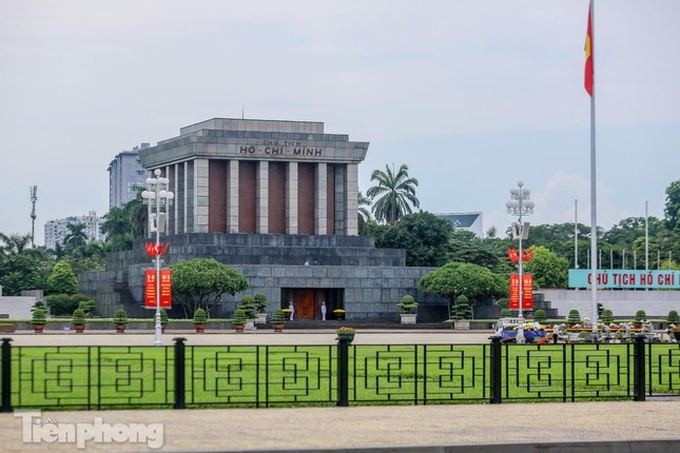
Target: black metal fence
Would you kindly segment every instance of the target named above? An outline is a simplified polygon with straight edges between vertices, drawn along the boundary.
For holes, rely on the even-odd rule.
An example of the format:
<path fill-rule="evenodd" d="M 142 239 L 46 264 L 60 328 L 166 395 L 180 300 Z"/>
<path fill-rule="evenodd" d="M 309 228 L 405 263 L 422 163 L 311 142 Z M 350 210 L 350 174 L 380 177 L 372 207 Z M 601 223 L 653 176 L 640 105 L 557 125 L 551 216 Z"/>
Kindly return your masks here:
<path fill-rule="evenodd" d="M 633 343 L 611 344 L 554 344 L 531 345 L 501 344 L 499 337 L 487 344 L 469 345 L 354 345 L 342 339 L 336 345 L 262 346 L 187 346 L 184 338 L 176 338 L 173 347 L 147 346 L 46 346 L 12 347 L 10 338 L 3 339 L 0 356 L 0 410 L 7 412 L 18 409 L 94 409 L 141 408 L 319 406 L 329 405 L 495 403 L 528 401 L 629 400 L 643 401 L 648 397 L 680 397 L 680 344 L 645 343 L 641 336 Z"/>

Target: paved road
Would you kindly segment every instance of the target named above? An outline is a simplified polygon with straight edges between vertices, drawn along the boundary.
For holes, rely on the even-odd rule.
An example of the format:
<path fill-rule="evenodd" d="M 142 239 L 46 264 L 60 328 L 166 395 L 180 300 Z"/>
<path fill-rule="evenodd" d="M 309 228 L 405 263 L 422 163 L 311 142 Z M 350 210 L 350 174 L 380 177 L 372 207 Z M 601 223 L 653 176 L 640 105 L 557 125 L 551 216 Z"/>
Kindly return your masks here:
<path fill-rule="evenodd" d="M 157 410 L 63 412 L 46 412 L 39 414 L 0 414 L 0 452 L 71 451 L 122 452 L 161 451 L 173 452 L 190 451 L 277 451 L 464 452 L 525 453 L 529 451 L 553 452 L 663 452 L 680 451 L 680 399 L 671 401 L 510 404 L 492 405 L 477 404 L 469 405 L 399 406 L 251 409 Z M 281 334 L 265 331 L 248 334 L 223 333 L 200 335 L 189 332 L 168 333 L 164 338 L 164 344 L 172 344 L 172 337 L 185 336 L 191 344 L 334 344 L 333 331 L 288 331 Z M 367 331 L 360 331 L 355 340 L 356 344 L 401 343 L 487 343 L 490 332 L 464 334 L 438 331 Z M 66 333 L 50 334 L 12 334 L 14 345 L 51 344 L 153 345 L 153 333 L 115 335 L 91 332 L 83 335 Z M 147 439 L 121 443 L 88 441 L 80 451 L 74 442 L 59 442 L 51 429 L 73 427 L 74 432 L 95 432 L 99 425 L 115 427 L 120 438 L 146 434 Z"/>

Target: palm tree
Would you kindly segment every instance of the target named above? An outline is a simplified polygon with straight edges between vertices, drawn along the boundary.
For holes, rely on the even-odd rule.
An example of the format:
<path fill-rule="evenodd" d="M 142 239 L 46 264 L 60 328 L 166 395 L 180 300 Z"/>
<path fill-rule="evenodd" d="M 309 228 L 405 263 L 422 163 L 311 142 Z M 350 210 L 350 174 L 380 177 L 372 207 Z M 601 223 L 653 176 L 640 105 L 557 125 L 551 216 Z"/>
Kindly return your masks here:
<path fill-rule="evenodd" d="M 3 244 L 0 244 L 0 254 L 15 255 L 23 253 L 28 247 L 31 242 L 31 235 L 10 234 L 0 233 L 0 242 Z"/>
<path fill-rule="evenodd" d="M 377 181 L 377 185 L 372 187 L 367 190 L 367 196 L 375 202 L 372 207 L 372 211 L 377 221 L 384 221 L 388 225 L 393 225 L 403 216 L 412 212 L 411 204 L 417 209 L 420 205 L 419 201 L 415 195 L 415 189 L 418 185 L 418 179 L 408 177 L 408 165 L 402 164 L 397 172 L 394 171 L 394 163 L 391 168 L 386 164 L 386 171 L 374 170 L 371 176 L 371 181 Z"/>
<path fill-rule="evenodd" d="M 369 208 L 372 201 L 367 197 L 360 191 L 358 193 L 357 207 L 358 205 L 358 221 L 359 229 L 364 224 L 371 220 L 371 216 Z"/>
<path fill-rule="evenodd" d="M 87 242 L 87 234 L 85 230 L 86 225 L 81 223 L 70 223 L 66 225 L 69 232 L 65 237 L 64 242 L 65 246 L 70 247 L 74 249 L 78 249 L 84 247 Z"/>

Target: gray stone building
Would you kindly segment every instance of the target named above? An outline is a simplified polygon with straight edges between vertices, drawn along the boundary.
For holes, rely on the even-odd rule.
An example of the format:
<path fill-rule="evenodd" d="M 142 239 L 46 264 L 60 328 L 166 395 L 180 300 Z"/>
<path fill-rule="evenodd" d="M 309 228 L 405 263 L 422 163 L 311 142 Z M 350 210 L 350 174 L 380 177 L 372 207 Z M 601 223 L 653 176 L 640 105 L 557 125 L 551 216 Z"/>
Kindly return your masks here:
<path fill-rule="evenodd" d="M 297 319 L 320 319 L 320 305 L 325 302 L 329 311 L 344 309 L 348 319 L 398 319 L 397 304 L 404 295 L 411 294 L 421 304 L 419 321 L 439 322 L 446 319 L 446 302 L 438 297 L 421 293 L 417 288 L 420 277 L 434 269 L 405 267 L 405 250 L 375 248 L 374 238 L 357 236 L 358 165 L 365 157 L 369 143 L 350 141 L 347 135 L 324 133 L 324 123 L 216 118 L 181 128 L 179 136 L 161 141 L 155 146 L 140 150 L 141 162 L 148 171 L 158 169 L 170 180 L 169 188 L 175 195 L 174 203 L 168 210 L 168 234 L 160 240 L 170 243 L 165 265 L 198 257 L 212 257 L 235 268 L 247 278 L 251 287 L 247 294 L 264 293 L 271 302 L 269 308 L 285 307 L 293 300 Z M 144 250 L 144 241 L 135 243 L 132 251 L 108 254 L 107 272 L 80 274 L 80 291 L 96 297 L 101 311 L 106 315 L 122 303 L 133 316 L 142 316 L 144 270 L 152 265 Z M 212 316 L 230 316 L 242 294 L 225 297 Z"/>

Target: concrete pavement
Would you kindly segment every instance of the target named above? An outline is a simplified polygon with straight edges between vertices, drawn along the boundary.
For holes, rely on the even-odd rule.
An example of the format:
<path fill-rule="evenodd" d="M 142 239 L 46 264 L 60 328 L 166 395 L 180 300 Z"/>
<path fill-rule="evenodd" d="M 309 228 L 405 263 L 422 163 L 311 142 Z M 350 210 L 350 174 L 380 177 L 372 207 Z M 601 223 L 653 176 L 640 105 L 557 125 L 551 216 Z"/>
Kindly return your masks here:
<path fill-rule="evenodd" d="M 0 414 L 0 450 L 4 452 L 66 451 L 123 452 L 162 451 L 172 452 L 195 451 L 364 451 L 379 452 L 412 451 L 421 452 L 500 451 L 504 453 L 533 451 L 562 452 L 662 452 L 680 451 L 680 398 L 666 401 L 508 404 L 495 405 L 479 404 L 468 405 L 336 407 L 249 409 L 156 410 L 57 412 Z M 315 330 L 310 332 L 288 331 L 279 335 L 267 330 L 248 334 L 220 333 L 199 335 L 188 332 L 172 332 L 164 335 L 164 344 L 171 344 L 174 336 L 187 337 L 187 344 L 334 344 L 335 333 Z M 487 342 L 490 332 L 455 333 L 450 331 L 366 331 L 357 333 L 355 344 L 381 344 Z M 13 345 L 46 344 L 132 344 L 153 345 L 153 332 L 138 334 L 12 334 Z M 58 440 L 58 433 L 66 434 L 72 428 L 76 438 Z M 99 435 L 103 436 L 95 441 L 86 438 Z M 77 440 L 83 441 L 83 449 L 78 449 Z"/>

